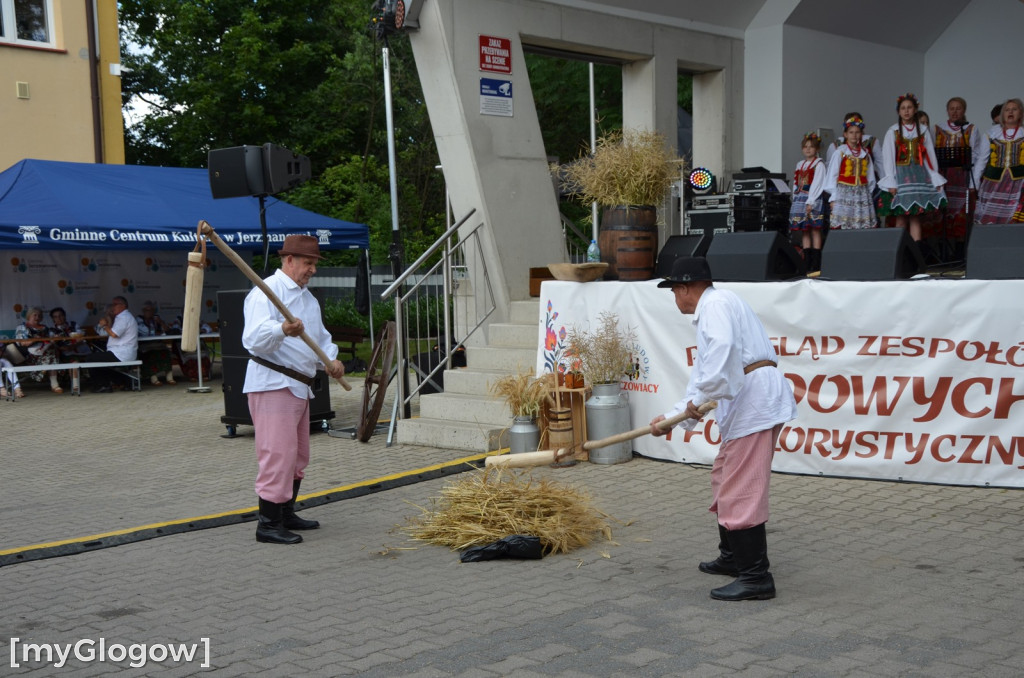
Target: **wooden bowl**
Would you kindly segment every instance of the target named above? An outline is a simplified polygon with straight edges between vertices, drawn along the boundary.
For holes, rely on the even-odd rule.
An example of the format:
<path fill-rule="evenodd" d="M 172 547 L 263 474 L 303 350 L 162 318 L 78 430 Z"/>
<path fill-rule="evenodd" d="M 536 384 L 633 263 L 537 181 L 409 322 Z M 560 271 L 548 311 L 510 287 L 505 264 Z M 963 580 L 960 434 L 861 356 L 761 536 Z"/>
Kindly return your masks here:
<path fill-rule="evenodd" d="M 600 278 L 610 266 L 607 262 L 589 262 L 580 264 L 564 263 L 549 264 L 548 268 L 553 276 L 558 280 L 578 282 L 589 282 Z"/>

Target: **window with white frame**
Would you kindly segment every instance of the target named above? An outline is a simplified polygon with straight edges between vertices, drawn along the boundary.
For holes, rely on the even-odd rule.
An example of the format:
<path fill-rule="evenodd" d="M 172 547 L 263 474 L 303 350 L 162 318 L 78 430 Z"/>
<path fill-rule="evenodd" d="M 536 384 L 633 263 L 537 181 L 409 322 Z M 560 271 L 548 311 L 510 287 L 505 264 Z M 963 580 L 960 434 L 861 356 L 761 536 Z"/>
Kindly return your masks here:
<path fill-rule="evenodd" d="M 38 46 L 53 46 L 53 0 L 0 0 L 0 42 Z"/>

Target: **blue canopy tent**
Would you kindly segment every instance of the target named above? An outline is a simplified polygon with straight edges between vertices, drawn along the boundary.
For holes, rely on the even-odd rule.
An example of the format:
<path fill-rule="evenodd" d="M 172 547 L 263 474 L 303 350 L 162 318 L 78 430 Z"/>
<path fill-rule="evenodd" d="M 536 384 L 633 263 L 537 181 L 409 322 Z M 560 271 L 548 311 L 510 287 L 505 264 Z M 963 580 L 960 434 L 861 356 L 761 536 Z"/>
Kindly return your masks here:
<path fill-rule="evenodd" d="M 0 290 L 0 333 L 13 328 L 24 319 L 25 308 L 37 305 L 46 312 L 57 305 L 65 308 L 68 318 L 82 325 L 92 325 L 113 294 L 126 297 L 135 311 L 145 302 L 153 302 L 166 319 L 182 314 L 187 253 L 195 247 L 197 223 L 205 219 L 231 248 L 244 257 L 263 250 L 258 197 L 213 199 L 207 170 L 61 162 L 25 159 L 0 173 L 0 256 L 6 265 Z M 275 253 L 288 234 L 309 234 L 318 238 L 321 250 L 368 249 L 368 226 L 332 219 L 269 197 L 265 202 L 269 250 Z M 210 246 L 203 290 L 202 318 L 212 321 L 218 317 L 218 291 L 248 288 L 250 282 L 215 249 Z"/>
<path fill-rule="evenodd" d="M 262 250 L 258 199 L 254 197 L 212 199 L 207 170 L 197 169 L 79 163 L 25 159 L 0 173 L 0 250 L 78 250 L 89 249 L 116 250 L 181 250 L 195 244 L 197 222 L 205 219 L 233 250 Z M 365 249 L 369 246 L 368 226 L 325 217 L 270 197 L 265 208 L 271 251 L 289 234 L 317 235 L 322 250 Z"/>

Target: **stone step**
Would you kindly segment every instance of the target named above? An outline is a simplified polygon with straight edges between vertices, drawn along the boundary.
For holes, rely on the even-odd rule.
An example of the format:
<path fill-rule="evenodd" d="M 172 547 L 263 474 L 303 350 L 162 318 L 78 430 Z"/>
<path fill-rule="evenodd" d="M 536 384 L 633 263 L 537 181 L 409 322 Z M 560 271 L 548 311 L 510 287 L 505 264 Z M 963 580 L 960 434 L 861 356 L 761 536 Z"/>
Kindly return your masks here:
<path fill-rule="evenodd" d="M 532 372 L 535 368 L 537 357 L 537 350 L 536 346 L 528 348 L 498 347 L 487 346 L 477 347 L 469 346 L 466 354 L 467 364 L 474 369 L 492 370 L 512 374 L 522 371 L 528 371 Z"/>
<path fill-rule="evenodd" d="M 490 396 L 489 385 L 509 373 L 501 370 L 486 370 L 466 367 L 444 371 L 444 378 L 445 393 L 481 396 Z"/>
<path fill-rule="evenodd" d="M 478 423 L 455 420 L 442 420 L 418 418 L 400 420 L 397 425 L 396 438 L 400 443 L 433 447 L 441 449 L 460 450 L 471 452 L 487 452 L 508 447 L 508 427 L 496 427 Z"/>
<path fill-rule="evenodd" d="M 426 419 L 454 419 L 467 422 L 477 422 L 490 427 L 510 426 L 512 419 L 511 411 L 503 398 L 491 396 L 458 394 L 447 392 L 420 396 L 420 417 Z"/>
<path fill-rule="evenodd" d="M 524 301 L 515 301 L 511 302 L 510 311 L 510 318 L 509 322 L 513 324 L 529 324 L 536 325 L 540 323 L 540 299 L 533 299 Z"/>
<path fill-rule="evenodd" d="M 536 348 L 540 340 L 537 322 L 531 325 L 527 324 L 494 323 L 489 328 L 488 345 L 492 347 Z"/>

